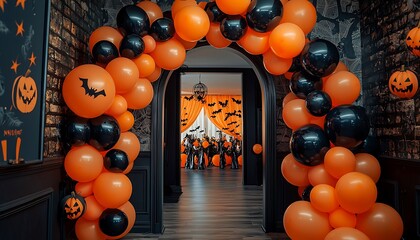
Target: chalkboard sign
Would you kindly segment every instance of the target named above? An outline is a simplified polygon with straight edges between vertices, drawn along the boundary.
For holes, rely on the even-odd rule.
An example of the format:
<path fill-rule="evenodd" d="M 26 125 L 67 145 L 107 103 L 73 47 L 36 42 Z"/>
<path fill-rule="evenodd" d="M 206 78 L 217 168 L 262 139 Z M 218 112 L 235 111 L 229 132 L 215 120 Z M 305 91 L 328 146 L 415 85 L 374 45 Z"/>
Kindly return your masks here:
<path fill-rule="evenodd" d="M 0 0 L 0 167 L 5 167 L 42 162 L 45 102 L 45 93 L 47 62 L 47 51 L 49 24 L 49 0 Z"/>

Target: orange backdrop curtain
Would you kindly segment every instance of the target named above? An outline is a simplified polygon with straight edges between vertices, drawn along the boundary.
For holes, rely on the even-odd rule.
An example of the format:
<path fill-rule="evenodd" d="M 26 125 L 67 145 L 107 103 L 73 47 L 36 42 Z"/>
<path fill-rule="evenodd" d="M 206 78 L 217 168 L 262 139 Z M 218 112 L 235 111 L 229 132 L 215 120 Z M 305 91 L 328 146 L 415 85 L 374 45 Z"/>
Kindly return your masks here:
<path fill-rule="evenodd" d="M 205 109 L 205 113 L 212 123 L 218 127 L 221 131 L 227 134 L 234 136 L 238 136 L 242 134 L 242 96 L 233 96 L 229 95 L 223 96 L 215 96 L 211 95 L 206 97 L 206 104 L 203 105 Z"/>
<path fill-rule="evenodd" d="M 189 96 L 181 96 L 181 117 L 180 115 L 181 121 L 180 125 L 181 131 L 181 133 L 188 129 L 195 121 L 197 118 L 203 106 L 204 105 L 200 102 L 195 100 L 191 97 Z"/>

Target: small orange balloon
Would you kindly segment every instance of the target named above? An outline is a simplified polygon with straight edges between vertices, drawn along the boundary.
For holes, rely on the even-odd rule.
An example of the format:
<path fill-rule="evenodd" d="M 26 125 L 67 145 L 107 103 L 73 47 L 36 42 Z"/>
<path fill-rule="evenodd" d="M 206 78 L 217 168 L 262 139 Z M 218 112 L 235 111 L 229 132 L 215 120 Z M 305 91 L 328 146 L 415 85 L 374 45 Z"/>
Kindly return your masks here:
<path fill-rule="evenodd" d="M 115 95 L 114 101 L 113 102 L 111 106 L 111 107 L 104 113 L 111 116 L 116 117 L 122 114 L 126 111 L 127 111 L 127 102 L 124 97 L 123 97 L 120 95 Z"/>
<path fill-rule="evenodd" d="M 150 23 L 150 25 L 156 20 L 160 18 L 163 18 L 163 14 L 161 9 L 156 3 L 149 1 L 142 1 L 136 4 L 136 5 L 144 10 L 148 16 Z"/>
<path fill-rule="evenodd" d="M 167 41 L 157 43 L 156 49 L 152 52 L 150 54 L 154 59 L 157 66 L 163 69 L 170 70 L 174 70 L 180 67 L 184 63 L 186 56 L 186 51 L 184 47 L 180 42 L 173 38 Z"/>
<path fill-rule="evenodd" d="M 75 228 L 75 233 L 77 237 L 77 239 L 84 240 L 105 240 L 105 237 L 99 227 L 99 224 L 97 220 L 92 221 L 84 218 L 80 218 L 76 221 Z"/>
<path fill-rule="evenodd" d="M 85 198 L 86 204 L 86 210 L 84 214 L 83 213 L 83 218 L 87 219 L 88 220 L 98 220 L 100 216 L 105 209 L 104 207 L 99 204 L 93 195 L 91 195 Z"/>
<path fill-rule="evenodd" d="M 218 154 L 214 155 L 212 158 L 212 162 L 214 166 L 219 167 L 220 165 L 220 155 Z"/>
<path fill-rule="evenodd" d="M 184 8 L 188 6 L 197 6 L 197 4 L 195 0 L 178 0 L 174 1 L 171 7 L 172 19 L 175 19 L 176 16 L 179 11 Z"/>
<path fill-rule="evenodd" d="M 125 152 L 127 155 L 130 163 L 134 162 L 140 152 L 140 142 L 137 136 L 132 132 L 121 132 L 120 137 L 117 142 L 114 146 L 113 149 L 119 149 Z"/>
<path fill-rule="evenodd" d="M 123 97 L 127 100 L 128 108 L 133 109 L 140 109 L 144 108 L 150 104 L 153 98 L 154 92 L 153 87 L 148 79 L 143 78 L 139 78 L 136 82 L 133 88 L 128 92 L 123 95 Z"/>
<path fill-rule="evenodd" d="M 308 174 L 308 179 L 311 185 L 314 186 L 315 186 L 319 184 L 327 184 L 333 187 L 335 187 L 336 184 L 338 180 L 329 174 L 325 169 L 324 164 L 319 164 L 309 169 Z"/>
<path fill-rule="evenodd" d="M 325 155 L 324 160 L 324 165 L 327 172 L 332 176 L 338 179 L 345 174 L 354 171 L 356 166 L 356 159 L 354 155 L 351 151 L 346 148 L 342 147 L 334 147 L 329 149 Z"/>
<path fill-rule="evenodd" d="M 325 238 L 325 240 L 370 240 L 368 236 L 361 231 L 358 230 L 353 228 L 347 227 L 342 227 L 332 230 Z"/>
<path fill-rule="evenodd" d="M 183 45 L 186 50 L 190 50 L 194 48 L 197 44 L 197 41 L 192 41 L 194 42 L 187 41 L 183 39 L 176 34 L 175 35 L 174 37 Z"/>
<path fill-rule="evenodd" d="M 174 25 L 178 36 L 183 39 L 187 41 L 194 42 L 199 40 L 203 38 L 208 33 L 210 26 L 210 21 L 206 12 L 201 8 L 197 6 L 188 6 L 181 9 L 176 15 L 174 19 Z"/>
<path fill-rule="evenodd" d="M 310 193 L 310 201 L 312 206 L 319 211 L 328 213 L 333 211 L 339 207 L 339 204 L 335 195 L 335 191 L 334 187 L 331 186 L 326 184 L 319 184 L 315 186 L 314 186 Z"/>
<path fill-rule="evenodd" d="M 303 49 L 305 45 L 305 35 L 301 28 L 295 24 L 291 23 L 282 23 L 277 26 L 271 33 L 269 39 L 269 44 L 274 53 L 278 56 L 282 58 L 288 59 L 293 58 L 299 55 Z"/>
<path fill-rule="evenodd" d="M 292 0 L 287 2 L 284 6 L 283 11 L 283 15 L 280 23 L 293 23 L 300 27 L 303 31 L 306 36 L 311 30 L 312 30 L 316 23 L 317 17 L 316 9 L 312 3 L 307 0 Z"/>
<path fill-rule="evenodd" d="M 224 48 L 230 45 L 232 42 L 224 37 L 221 32 L 220 28 L 220 24 L 216 23 L 211 23 L 210 28 L 206 36 L 206 39 L 208 43 L 212 46 L 216 48 Z"/>
<path fill-rule="evenodd" d="M 259 55 L 265 53 L 270 47 L 268 41 L 269 43 L 269 33 L 260 33 L 248 27 L 248 28 L 245 34 L 237 43 L 239 45 L 245 50 L 249 53 L 255 55 Z"/>
<path fill-rule="evenodd" d="M 283 99 L 282 105 L 283 109 L 285 105 L 292 100 L 297 99 L 299 98 L 292 92 L 289 92 Z"/>
<path fill-rule="evenodd" d="M 331 75 L 326 82 L 324 87 L 324 91 L 330 96 L 332 101 L 332 105 L 335 106 L 346 104 L 351 104 L 356 101 L 360 94 L 361 89 L 361 85 L 359 80 L 357 76 L 350 72 L 346 71 L 340 71 Z"/>
<path fill-rule="evenodd" d="M 105 69 L 112 77 L 114 81 L 115 85 L 116 93 L 120 93 L 119 94 L 127 92 L 133 87 L 136 81 L 139 77 L 139 70 L 135 63 L 130 59 L 122 57 L 118 57 L 109 62 Z"/>
<path fill-rule="evenodd" d="M 254 144 L 253 147 L 253 152 L 256 154 L 261 154 L 263 150 L 262 146 L 259 144 Z"/>
<path fill-rule="evenodd" d="M 159 78 L 161 74 L 162 70 L 160 67 L 156 66 L 155 65 L 155 69 L 154 71 L 151 75 L 147 76 L 147 78 L 151 83 L 157 81 Z"/>
<path fill-rule="evenodd" d="M 92 195 L 93 187 L 93 183 L 92 181 L 90 182 L 80 182 L 76 183 L 75 188 L 75 192 L 79 195 L 83 197 L 88 197 L 86 196 Z"/>
<path fill-rule="evenodd" d="M 285 74 L 284 72 L 284 77 L 289 80 L 291 80 L 292 75 L 293 77 L 294 72 L 286 72 Z"/>
<path fill-rule="evenodd" d="M 241 154 L 238 158 L 238 164 L 242 166 L 243 164 L 243 158 Z"/>
<path fill-rule="evenodd" d="M 289 153 L 283 160 L 281 164 L 281 171 L 284 178 L 291 184 L 295 186 L 305 186 L 309 185 L 308 174 L 309 167 L 306 166 L 297 162 L 291 153 Z"/>
<path fill-rule="evenodd" d="M 381 172 L 381 168 L 379 162 L 373 155 L 366 153 L 359 153 L 355 155 L 356 161 L 356 166 L 355 171 L 358 172 L 363 173 L 367 175 L 372 178 L 372 179 L 375 183 L 379 180 Z"/>
<path fill-rule="evenodd" d="M 123 174 L 128 175 L 126 174 L 130 173 L 134 166 L 134 162 L 130 162 L 126 169 L 123 171 Z"/>
<path fill-rule="evenodd" d="M 100 204 L 106 208 L 117 208 L 124 204 L 124 203 L 128 201 L 132 193 L 132 185 L 130 180 L 125 174 L 119 173 L 104 172 L 100 174 L 94 182 L 93 188 L 93 192 L 95 197 L 99 204 Z"/>
<path fill-rule="evenodd" d="M 216 0 L 216 3 L 220 10 L 224 13 L 225 13 L 229 15 L 239 15 L 247 10 L 251 2 L 251 0 Z"/>
<path fill-rule="evenodd" d="M 146 35 L 142 37 L 142 38 L 144 42 L 145 47 L 143 53 L 147 53 L 146 54 L 150 53 L 154 51 L 156 47 L 156 42 L 153 37 L 150 36 L 150 35 Z"/>
<path fill-rule="evenodd" d="M 329 220 L 330 224 L 333 228 L 348 227 L 354 228 L 356 225 L 356 220 L 357 222 L 356 215 L 353 213 L 351 213 L 344 210 L 343 208 L 339 207 L 329 214 Z"/>
<path fill-rule="evenodd" d="M 154 59 L 148 54 L 144 54 L 144 53 L 137 57 L 138 58 L 133 59 L 133 61 L 136 65 L 138 69 L 140 78 L 144 78 L 152 74 L 155 70 L 156 65 Z"/>
<path fill-rule="evenodd" d="M 275 75 L 280 75 L 285 74 L 289 70 L 292 65 L 293 61 L 293 59 L 287 59 L 279 57 L 270 49 L 263 54 L 263 63 L 265 68 L 270 74 Z"/>
<path fill-rule="evenodd" d="M 101 172 L 103 167 L 103 158 L 99 151 L 89 145 L 82 145 L 84 146 L 72 148 L 67 154 L 64 161 L 64 166 L 67 174 L 74 180 L 80 182 L 89 182 L 97 178 Z"/>
<path fill-rule="evenodd" d="M 282 111 L 282 114 L 283 120 L 287 126 L 293 130 L 295 130 L 306 125 L 310 123 L 311 116 L 309 112 L 306 108 L 306 104 L 305 100 L 301 99 L 294 99 L 296 100 L 292 100 L 285 105 Z"/>
<path fill-rule="evenodd" d="M 181 163 L 181 168 L 185 168 L 185 166 L 187 158 L 187 154 L 182 153 L 181 156 L 181 161 L 180 165 Z"/>
<path fill-rule="evenodd" d="M 101 26 L 93 31 L 89 38 L 89 49 L 92 53 L 92 49 L 97 42 L 104 40 L 105 40 L 112 42 L 118 49 L 120 46 L 120 44 L 123 38 L 123 35 L 116 29 L 112 27 L 108 26 Z"/>
<path fill-rule="evenodd" d="M 129 111 L 127 111 L 117 117 L 116 118 L 117 121 L 120 128 L 121 132 L 125 132 L 129 130 L 133 127 L 134 123 L 134 118 L 133 114 Z"/>

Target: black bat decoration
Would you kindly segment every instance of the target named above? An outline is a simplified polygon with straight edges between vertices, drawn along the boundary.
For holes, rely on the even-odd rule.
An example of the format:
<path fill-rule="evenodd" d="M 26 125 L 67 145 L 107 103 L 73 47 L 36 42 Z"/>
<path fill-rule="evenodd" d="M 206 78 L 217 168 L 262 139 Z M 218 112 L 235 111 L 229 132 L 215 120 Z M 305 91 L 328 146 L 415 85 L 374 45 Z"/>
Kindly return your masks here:
<path fill-rule="evenodd" d="M 215 115 L 213 115 L 209 117 L 213 118 L 217 118 L 216 117 Z"/>
<path fill-rule="evenodd" d="M 232 98 L 232 101 L 236 103 L 237 104 L 241 104 L 241 100 L 238 100 L 234 98 Z"/>
<path fill-rule="evenodd" d="M 201 130 L 200 133 L 204 132 L 204 130 Z"/>
<path fill-rule="evenodd" d="M 225 100 L 225 102 L 218 101 L 218 103 L 224 108 L 225 106 L 226 108 L 228 104 L 228 100 Z"/>
<path fill-rule="evenodd" d="M 181 122 L 185 122 L 189 120 L 187 119 L 181 119 Z"/>
<path fill-rule="evenodd" d="M 233 121 L 233 122 L 226 124 L 229 126 L 237 123 L 237 121 Z"/>
<path fill-rule="evenodd" d="M 212 103 L 206 104 L 211 107 L 215 106 L 216 103 L 214 102 Z"/>
<path fill-rule="evenodd" d="M 241 113 L 241 110 L 238 110 L 239 113 Z"/>
<path fill-rule="evenodd" d="M 223 128 L 223 130 L 228 130 L 230 128 Z"/>
<path fill-rule="evenodd" d="M 241 125 L 239 124 L 234 127 L 237 128 Z"/>
<path fill-rule="evenodd" d="M 92 96 L 95 98 L 99 96 L 100 95 L 106 96 L 106 94 L 105 90 L 98 91 L 97 89 L 89 87 L 88 83 L 88 79 L 86 78 L 80 78 L 79 76 L 79 80 L 83 81 L 81 86 L 85 91 L 85 95 Z"/>
<path fill-rule="evenodd" d="M 192 94 L 190 97 L 184 96 L 184 100 L 185 99 L 189 101 L 193 99 L 194 97 Z"/>
<path fill-rule="evenodd" d="M 223 112 L 222 111 L 222 109 L 218 109 L 218 110 L 212 112 L 212 114 L 215 114 Z"/>
<path fill-rule="evenodd" d="M 225 121 L 232 116 L 236 116 L 240 117 L 242 115 L 235 113 L 238 111 L 234 110 L 234 112 L 230 112 L 226 113 L 226 116 L 224 120 Z"/>
<path fill-rule="evenodd" d="M 231 133 L 235 132 L 233 131 L 235 130 L 230 130 Z"/>
<path fill-rule="evenodd" d="M 194 129 L 196 130 L 200 129 L 200 126 L 198 126 Z"/>
<path fill-rule="evenodd" d="M 187 123 L 183 123 L 180 125 L 185 126 L 187 125 Z"/>

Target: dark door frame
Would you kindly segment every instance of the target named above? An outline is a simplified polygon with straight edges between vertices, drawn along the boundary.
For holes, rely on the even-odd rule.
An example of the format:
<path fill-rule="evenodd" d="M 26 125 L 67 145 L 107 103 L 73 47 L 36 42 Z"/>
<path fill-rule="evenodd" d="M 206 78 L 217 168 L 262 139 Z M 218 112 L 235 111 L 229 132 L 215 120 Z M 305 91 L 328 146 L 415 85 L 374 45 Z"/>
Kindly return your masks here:
<path fill-rule="evenodd" d="M 235 44 L 231 44 L 226 50 L 237 55 L 247 62 L 254 71 L 258 79 L 261 88 L 262 104 L 262 141 L 263 151 L 262 155 L 263 161 L 263 221 L 262 227 L 265 232 L 271 232 L 275 230 L 275 227 L 277 204 L 275 200 L 276 182 L 278 166 L 276 159 L 276 96 L 274 80 L 272 76 L 267 73 L 263 65 L 262 57 L 251 55 Z M 151 228 L 153 233 L 161 233 L 164 231 L 163 218 L 163 186 L 164 136 L 164 107 L 166 87 L 173 71 L 164 71 L 158 81 L 154 85 L 154 97 L 152 103 L 151 160 L 151 199 Z M 202 46 L 198 46 L 194 49 L 203 48 L 211 48 L 211 46 L 206 45 Z"/>

